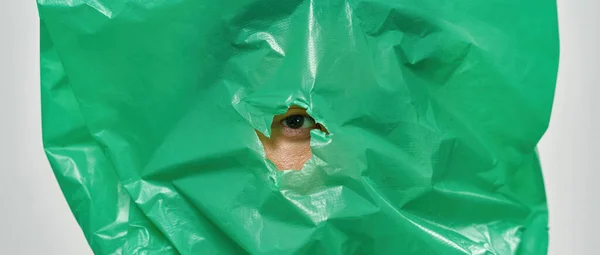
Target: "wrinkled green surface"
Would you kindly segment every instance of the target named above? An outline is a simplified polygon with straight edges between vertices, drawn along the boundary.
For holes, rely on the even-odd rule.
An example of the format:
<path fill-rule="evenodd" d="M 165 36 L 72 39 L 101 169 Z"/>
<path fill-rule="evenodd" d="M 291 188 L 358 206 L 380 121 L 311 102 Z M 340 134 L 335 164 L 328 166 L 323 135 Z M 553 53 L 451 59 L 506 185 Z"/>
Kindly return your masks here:
<path fill-rule="evenodd" d="M 547 211 L 543 183 L 535 146 L 548 125 L 558 62 L 558 40 L 555 2 L 548 0 L 327 0 L 300 1 L 284 0 L 94 0 L 38 0 L 41 22 L 43 125 L 45 150 L 71 208 L 96 254 L 399 254 L 417 255 L 440 254 L 545 254 L 547 247 Z M 278 171 L 266 157 L 254 129 L 268 134 L 272 115 L 282 113 L 291 105 L 304 106 L 317 121 L 324 124 L 331 134 L 312 132 L 313 157 L 301 171 Z"/>

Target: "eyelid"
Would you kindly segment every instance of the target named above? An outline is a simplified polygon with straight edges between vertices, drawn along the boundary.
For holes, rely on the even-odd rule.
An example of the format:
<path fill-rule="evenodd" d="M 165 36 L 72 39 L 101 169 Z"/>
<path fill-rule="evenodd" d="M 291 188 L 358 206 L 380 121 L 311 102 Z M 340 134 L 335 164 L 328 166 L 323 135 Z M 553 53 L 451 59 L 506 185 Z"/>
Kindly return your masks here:
<path fill-rule="evenodd" d="M 284 119 L 290 116 L 299 115 L 310 117 L 307 112 L 303 109 L 299 108 L 290 108 L 287 112 L 281 115 L 281 118 Z"/>

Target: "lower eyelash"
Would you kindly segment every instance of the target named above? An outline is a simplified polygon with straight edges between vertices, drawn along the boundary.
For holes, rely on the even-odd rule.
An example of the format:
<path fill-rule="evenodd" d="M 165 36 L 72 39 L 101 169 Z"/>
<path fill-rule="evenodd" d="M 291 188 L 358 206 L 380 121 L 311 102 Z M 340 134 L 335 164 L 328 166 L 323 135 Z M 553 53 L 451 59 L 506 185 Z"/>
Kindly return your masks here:
<path fill-rule="evenodd" d="M 284 136 L 294 138 L 310 138 L 310 131 L 313 129 L 304 128 L 294 129 L 284 126 L 282 126 L 282 132 Z"/>

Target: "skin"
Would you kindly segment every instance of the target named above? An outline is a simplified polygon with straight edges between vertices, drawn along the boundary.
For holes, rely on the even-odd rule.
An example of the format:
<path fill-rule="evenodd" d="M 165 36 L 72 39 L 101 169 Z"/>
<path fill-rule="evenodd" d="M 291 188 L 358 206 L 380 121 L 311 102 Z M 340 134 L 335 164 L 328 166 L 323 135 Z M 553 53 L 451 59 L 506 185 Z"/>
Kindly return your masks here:
<path fill-rule="evenodd" d="M 284 114 L 275 116 L 272 123 L 271 130 L 271 138 L 268 138 L 258 131 L 257 134 L 263 146 L 266 153 L 266 157 L 274 163 L 278 170 L 301 170 L 303 165 L 312 155 L 310 144 L 310 131 L 313 129 L 319 129 L 324 130 L 321 126 L 313 121 L 303 108 L 296 107 L 292 107 Z M 291 128 L 285 124 L 286 118 L 297 115 L 306 116 L 304 120 L 305 124 L 302 128 Z"/>

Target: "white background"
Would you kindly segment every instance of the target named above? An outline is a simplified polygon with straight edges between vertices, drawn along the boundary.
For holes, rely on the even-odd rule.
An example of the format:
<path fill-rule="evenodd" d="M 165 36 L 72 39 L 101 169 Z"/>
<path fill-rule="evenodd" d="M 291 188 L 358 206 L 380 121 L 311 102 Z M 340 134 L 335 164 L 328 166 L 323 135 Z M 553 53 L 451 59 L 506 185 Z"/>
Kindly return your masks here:
<path fill-rule="evenodd" d="M 41 137 L 39 79 L 38 21 L 36 5 L 33 0 L 4 1 L 0 7 L 0 254 L 88 255 L 92 254 L 61 193 L 42 150 Z M 600 108 L 600 89 L 600 14 L 600 0 L 558 0 L 561 40 L 561 60 L 555 106 L 549 131 L 541 142 L 540 146 L 550 210 L 550 255 L 599 254 L 597 247 L 600 243 L 600 199 L 595 196 L 600 195 L 600 122 L 596 118 Z"/>

